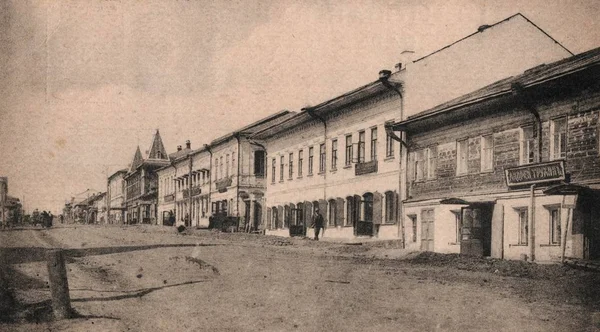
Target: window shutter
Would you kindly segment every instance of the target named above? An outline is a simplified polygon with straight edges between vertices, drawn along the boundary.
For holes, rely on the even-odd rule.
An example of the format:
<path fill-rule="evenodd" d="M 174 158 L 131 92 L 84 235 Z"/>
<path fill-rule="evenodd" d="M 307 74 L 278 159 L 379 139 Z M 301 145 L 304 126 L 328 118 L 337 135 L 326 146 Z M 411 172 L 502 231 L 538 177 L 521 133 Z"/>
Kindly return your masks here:
<path fill-rule="evenodd" d="M 318 203 L 319 211 L 320 213 L 323 218 L 324 224 L 325 226 L 328 225 L 327 206 L 327 201 L 321 199 L 320 201 L 319 199 L 319 205 Z"/>
<path fill-rule="evenodd" d="M 394 221 L 396 224 L 399 220 L 399 216 L 400 202 L 399 194 L 396 192 L 394 192 L 395 199 L 394 214 Z"/>
<path fill-rule="evenodd" d="M 336 226 L 344 226 L 344 199 L 342 198 L 337 198 L 336 201 L 336 223 L 335 221 Z"/>
<path fill-rule="evenodd" d="M 283 228 L 284 209 L 281 205 L 277 207 L 278 212 L 277 215 L 276 227 L 279 229 Z"/>
<path fill-rule="evenodd" d="M 304 218 L 304 224 L 307 228 L 311 226 L 312 222 L 312 213 L 313 209 L 312 207 L 312 203 L 308 201 L 305 201 L 304 204 L 304 210 L 303 214 Z"/>
<path fill-rule="evenodd" d="M 408 156 L 407 175 L 407 179 L 409 183 L 415 180 L 414 176 L 415 174 L 415 152 L 411 152 Z"/>
<path fill-rule="evenodd" d="M 373 223 L 376 224 L 381 224 L 382 222 L 382 205 L 383 207 L 382 200 L 382 196 L 379 192 L 375 192 L 373 195 Z"/>

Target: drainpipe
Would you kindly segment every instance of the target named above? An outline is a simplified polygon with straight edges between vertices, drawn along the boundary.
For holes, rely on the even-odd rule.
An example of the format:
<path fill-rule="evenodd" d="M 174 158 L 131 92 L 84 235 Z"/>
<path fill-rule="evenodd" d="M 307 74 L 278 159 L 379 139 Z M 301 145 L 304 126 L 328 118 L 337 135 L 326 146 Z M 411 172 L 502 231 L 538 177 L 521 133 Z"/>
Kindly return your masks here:
<path fill-rule="evenodd" d="M 535 225 L 535 190 L 536 184 L 532 184 L 530 188 L 530 209 L 529 215 L 530 225 L 529 229 L 530 235 L 530 261 L 533 262 L 535 261 L 535 230 L 536 232 Z"/>
<path fill-rule="evenodd" d="M 304 110 L 313 118 L 318 120 L 322 122 L 324 126 L 324 137 L 325 151 L 327 151 L 327 124 L 326 119 L 319 115 L 315 113 L 315 112 L 314 108 L 308 107 L 302 109 L 304 112 Z M 326 166 L 323 173 L 324 178 L 323 195 L 323 199 L 326 203 L 327 201 L 327 171 Z M 325 167 L 327 162 L 327 158 L 325 158 Z M 323 237 L 324 235 L 325 229 L 323 229 Z M 326 213 L 326 211 L 322 211 L 321 213 Z M 320 159 L 320 155 L 319 153 L 319 157 Z M 320 168 L 320 163 L 319 166 Z"/>
<path fill-rule="evenodd" d="M 236 215 L 238 219 L 238 232 L 239 230 L 239 219 L 240 215 L 239 210 L 239 199 L 240 177 L 240 167 L 241 163 L 240 158 L 240 146 L 241 148 L 240 133 L 236 132 L 233 134 L 237 141 L 237 173 L 236 194 Z"/>
<path fill-rule="evenodd" d="M 213 173 L 212 175 L 213 170 L 212 167 L 213 153 L 208 144 L 204 144 L 204 148 L 208 151 L 210 155 L 209 166 L 209 177 L 208 181 L 209 183 L 208 202 L 209 206 L 207 206 L 207 210 L 209 207 L 211 210 L 211 215 L 212 213 L 212 202 L 211 195 L 212 193 L 211 188 Z"/>
<path fill-rule="evenodd" d="M 516 98 L 519 103 L 524 106 L 526 110 L 530 112 L 534 116 L 536 123 L 536 134 L 537 152 L 535 158 L 536 163 L 541 163 L 542 147 L 542 121 L 539 113 L 537 110 L 529 100 L 525 94 L 524 88 L 521 83 L 513 83 L 511 86 L 512 93 Z"/>
<path fill-rule="evenodd" d="M 190 228 L 192 225 L 192 217 L 193 213 L 192 202 L 192 178 L 193 160 L 192 156 L 188 152 L 187 158 L 189 159 L 189 163 L 188 168 L 189 166 L 188 173 L 188 209 Z"/>
<path fill-rule="evenodd" d="M 401 132 L 400 138 L 396 135 L 390 126 L 385 126 L 386 135 L 390 136 L 392 139 L 401 143 L 400 150 L 400 164 L 399 189 L 400 197 L 397 209 L 399 221 L 399 228 L 398 232 L 402 240 L 402 248 L 404 249 L 406 246 L 404 218 L 403 217 L 403 201 L 407 198 L 406 173 L 406 165 L 408 161 L 408 147 L 405 141 L 405 132 Z M 402 92 L 397 86 L 397 85 L 389 81 L 392 72 L 388 70 L 383 70 L 379 72 L 379 80 L 383 86 L 398 94 L 400 98 L 400 120 L 404 119 L 403 111 L 404 107 L 404 100 Z"/>

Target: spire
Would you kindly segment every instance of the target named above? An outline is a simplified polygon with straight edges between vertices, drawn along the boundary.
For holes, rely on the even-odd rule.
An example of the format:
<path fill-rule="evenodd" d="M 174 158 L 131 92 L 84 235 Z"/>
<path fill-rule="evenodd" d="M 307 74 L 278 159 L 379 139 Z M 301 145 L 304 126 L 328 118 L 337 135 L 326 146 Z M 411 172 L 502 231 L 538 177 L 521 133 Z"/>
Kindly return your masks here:
<path fill-rule="evenodd" d="M 137 167 L 143 163 L 143 158 L 140 149 L 139 145 L 138 145 L 132 162 L 131 165 L 130 172 L 131 172 L 135 171 Z"/>
<path fill-rule="evenodd" d="M 148 156 L 149 159 L 157 159 L 168 160 L 168 156 L 165 149 L 158 129 L 157 129 L 152 141 L 152 144 L 149 151 Z"/>

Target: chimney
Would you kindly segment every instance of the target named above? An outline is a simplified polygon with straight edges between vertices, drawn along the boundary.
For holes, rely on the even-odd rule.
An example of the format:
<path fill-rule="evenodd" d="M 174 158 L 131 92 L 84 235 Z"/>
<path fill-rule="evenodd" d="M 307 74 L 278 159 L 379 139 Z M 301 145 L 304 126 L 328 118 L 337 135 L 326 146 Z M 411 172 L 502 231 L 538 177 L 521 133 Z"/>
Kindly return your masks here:
<path fill-rule="evenodd" d="M 182 150 L 182 146 L 180 145 L 177 146 L 177 151 L 181 151 Z"/>
<path fill-rule="evenodd" d="M 398 71 L 405 69 L 414 61 L 415 55 L 416 55 L 414 51 L 410 50 L 403 50 L 400 55 L 400 59 L 399 63 L 396 64 L 395 67 Z"/>
<path fill-rule="evenodd" d="M 190 140 L 186 140 L 186 149 L 191 149 L 191 144 Z"/>
<path fill-rule="evenodd" d="M 390 76 L 391 75 L 391 71 L 389 70 L 381 70 L 379 73 L 379 78 L 381 79 L 385 79 L 387 80 Z"/>
<path fill-rule="evenodd" d="M 490 25 L 485 24 L 478 27 L 478 32 L 482 32 L 487 29 L 491 27 Z"/>

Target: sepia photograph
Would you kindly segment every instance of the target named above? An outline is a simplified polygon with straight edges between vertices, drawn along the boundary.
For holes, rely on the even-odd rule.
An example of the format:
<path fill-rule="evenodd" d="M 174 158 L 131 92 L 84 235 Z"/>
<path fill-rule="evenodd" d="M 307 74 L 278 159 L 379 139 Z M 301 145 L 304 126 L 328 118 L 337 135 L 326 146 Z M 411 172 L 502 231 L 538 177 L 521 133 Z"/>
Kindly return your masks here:
<path fill-rule="evenodd" d="M 600 331 L 600 4 L 595 0 L 243 0 L 0 0 L 0 331 L 142 331 L 420 331 Z"/>

